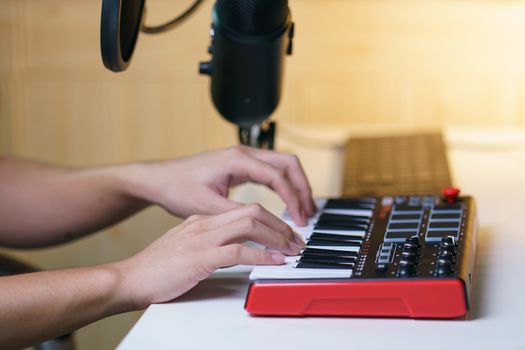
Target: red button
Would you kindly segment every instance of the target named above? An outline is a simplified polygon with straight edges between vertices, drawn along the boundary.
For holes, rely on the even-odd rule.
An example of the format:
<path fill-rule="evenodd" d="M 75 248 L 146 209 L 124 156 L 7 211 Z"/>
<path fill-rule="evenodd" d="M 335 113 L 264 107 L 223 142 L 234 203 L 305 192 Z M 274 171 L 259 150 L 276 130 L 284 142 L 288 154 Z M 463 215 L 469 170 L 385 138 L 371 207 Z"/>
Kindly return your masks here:
<path fill-rule="evenodd" d="M 460 193 L 460 189 L 453 187 L 447 187 L 442 190 L 442 193 L 448 203 L 456 203 Z"/>

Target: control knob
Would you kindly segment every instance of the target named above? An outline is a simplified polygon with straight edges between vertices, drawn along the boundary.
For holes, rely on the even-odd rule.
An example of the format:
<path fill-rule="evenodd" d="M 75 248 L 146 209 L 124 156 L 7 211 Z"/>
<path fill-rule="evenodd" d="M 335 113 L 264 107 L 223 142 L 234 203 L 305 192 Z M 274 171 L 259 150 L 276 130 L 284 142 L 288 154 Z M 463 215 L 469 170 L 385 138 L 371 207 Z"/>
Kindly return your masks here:
<path fill-rule="evenodd" d="M 405 260 L 401 259 L 399 263 L 398 272 L 398 276 L 401 277 L 408 277 L 412 276 L 416 273 L 416 269 L 415 264 L 407 260 Z"/>
<path fill-rule="evenodd" d="M 406 239 L 405 242 L 405 246 L 408 245 L 414 246 L 418 248 L 422 247 L 421 246 L 421 243 L 418 237 L 419 236 L 413 236 L 411 237 Z"/>
<path fill-rule="evenodd" d="M 447 203 L 452 204 L 457 202 L 460 193 L 460 189 L 453 187 L 447 187 L 442 190 L 443 197 L 444 197 Z"/>
<path fill-rule="evenodd" d="M 438 265 L 441 264 L 449 264 L 453 265 L 457 262 L 456 261 L 454 256 L 449 254 L 439 254 L 438 259 Z"/>
<path fill-rule="evenodd" d="M 454 266 L 448 259 L 444 259 L 440 258 L 437 263 L 436 271 L 436 275 L 442 277 L 451 275 L 454 271 Z"/>
<path fill-rule="evenodd" d="M 451 255 L 454 256 L 456 255 L 456 251 L 455 247 L 451 246 L 443 246 L 445 247 L 440 247 L 438 252 L 439 256 Z"/>
<path fill-rule="evenodd" d="M 406 261 L 413 264 L 417 264 L 417 257 L 418 257 L 416 253 L 409 251 L 403 251 L 401 255 L 401 261 Z"/>

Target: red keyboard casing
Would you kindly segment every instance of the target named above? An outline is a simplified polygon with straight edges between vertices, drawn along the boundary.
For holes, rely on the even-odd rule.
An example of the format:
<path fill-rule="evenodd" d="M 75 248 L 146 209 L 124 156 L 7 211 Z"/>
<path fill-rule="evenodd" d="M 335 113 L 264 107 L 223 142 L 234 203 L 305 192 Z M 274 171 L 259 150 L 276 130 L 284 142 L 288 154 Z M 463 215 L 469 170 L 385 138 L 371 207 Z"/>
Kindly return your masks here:
<path fill-rule="evenodd" d="M 258 316 L 329 316 L 382 317 L 435 318 L 460 318 L 466 316 L 468 308 L 465 286 L 461 279 L 444 279 L 440 280 L 424 279 L 407 279 L 405 280 L 381 280 L 329 281 L 257 282 L 250 285 L 245 307 L 250 314 Z"/>

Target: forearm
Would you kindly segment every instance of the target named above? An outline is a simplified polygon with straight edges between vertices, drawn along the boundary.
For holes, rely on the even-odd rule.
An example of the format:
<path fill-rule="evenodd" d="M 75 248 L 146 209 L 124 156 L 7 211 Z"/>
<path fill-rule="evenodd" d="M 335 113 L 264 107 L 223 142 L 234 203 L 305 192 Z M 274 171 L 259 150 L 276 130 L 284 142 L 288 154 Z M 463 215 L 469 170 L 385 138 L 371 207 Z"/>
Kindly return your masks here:
<path fill-rule="evenodd" d="M 147 206 L 146 202 L 131 196 L 125 191 L 126 187 L 120 175 L 123 170 L 117 167 L 96 168 L 83 170 L 57 167 L 26 161 L 6 158 L 0 160 L 0 245 L 24 248 L 45 246 L 66 242 L 111 225 L 131 215 Z"/>
<path fill-rule="evenodd" d="M 122 287 L 120 272 L 111 265 L 104 265 L 95 267 L 34 273 L 0 278 L 0 343 L 2 348 L 23 348 L 45 340 L 63 335 L 99 319 L 122 312 L 131 311 L 136 308 L 125 293 Z"/>

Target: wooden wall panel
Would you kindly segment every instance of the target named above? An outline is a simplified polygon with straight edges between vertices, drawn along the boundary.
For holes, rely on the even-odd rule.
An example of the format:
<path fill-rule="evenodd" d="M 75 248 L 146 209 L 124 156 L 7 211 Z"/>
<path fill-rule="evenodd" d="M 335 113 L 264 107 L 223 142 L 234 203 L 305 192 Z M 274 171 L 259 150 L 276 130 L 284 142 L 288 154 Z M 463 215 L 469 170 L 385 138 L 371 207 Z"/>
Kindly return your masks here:
<path fill-rule="evenodd" d="M 521 1 L 424 1 L 354 1 L 340 0 L 320 1 L 298 1 L 294 3 L 294 17 L 297 22 L 296 56 L 290 60 L 286 93 L 294 89 L 302 91 L 285 100 L 285 104 L 293 104 L 298 113 L 284 116 L 289 121 L 316 123 L 378 123 L 396 120 L 402 124 L 416 127 L 432 125 L 475 125 L 488 126 L 521 124 L 525 117 L 518 107 L 524 103 L 517 92 L 522 89 L 525 69 L 525 42 L 520 38 L 525 31 L 525 4 Z"/>
<path fill-rule="evenodd" d="M 525 127 L 525 1 L 311 0 L 289 0 L 297 26 L 294 57 L 288 57 L 283 100 L 275 116 L 284 124 L 284 136 L 293 134 L 294 128 L 316 131 L 322 126 L 340 126 L 358 129 L 389 130 L 393 125 L 405 128 L 429 128 L 442 126 Z M 101 1 L 69 0 L 0 0 L 0 152 L 78 166 L 180 156 L 236 143 L 235 129 L 219 118 L 208 97 L 209 80 L 197 74 L 197 63 L 207 58 L 211 0 L 179 29 L 160 36 L 141 35 L 131 67 L 126 73 L 114 74 L 103 69 L 99 51 L 99 21 Z M 179 221 L 156 209 L 151 209 L 103 233 L 63 247 L 31 252 L 11 252 L 46 268 L 78 266 L 100 263 L 130 255 Z M 113 348 L 138 315 L 130 314 L 99 322 L 78 332 L 81 349 Z M 148 23 L 159 23 L 184 9 L 190 0 L 148 0 Z M 340 131 L 333 139 L 344 139 Z"/>

